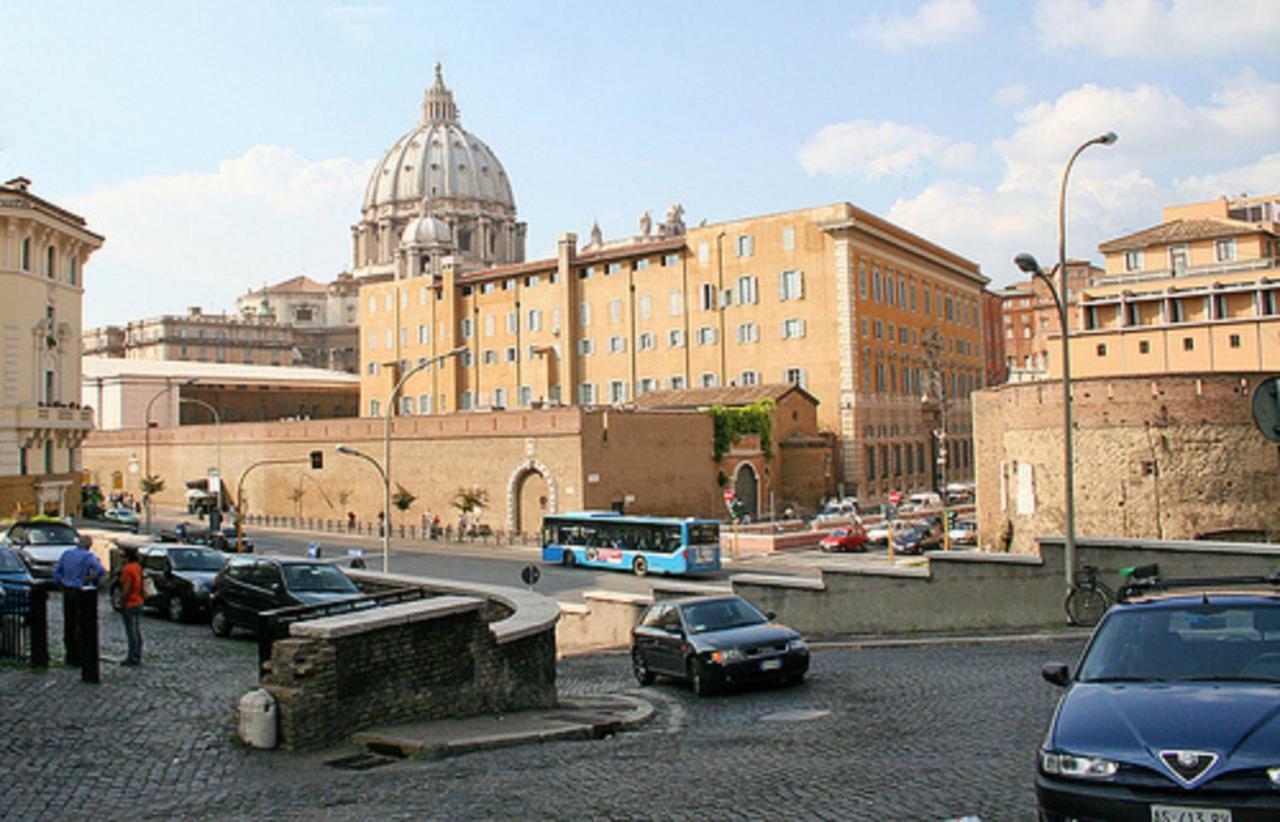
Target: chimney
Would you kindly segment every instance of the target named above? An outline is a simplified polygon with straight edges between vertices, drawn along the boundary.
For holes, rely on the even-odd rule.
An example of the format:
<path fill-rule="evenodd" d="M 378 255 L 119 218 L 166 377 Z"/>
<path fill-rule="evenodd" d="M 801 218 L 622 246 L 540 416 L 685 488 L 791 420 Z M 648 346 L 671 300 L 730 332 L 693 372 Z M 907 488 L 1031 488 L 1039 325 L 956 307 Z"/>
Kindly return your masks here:
<path fill-rule="evenodd" d="M 24 192 L 28 191 L 31 184 L 31 179 L 20 176 L 11 179 L 6 182 L 4 186 Z"/>

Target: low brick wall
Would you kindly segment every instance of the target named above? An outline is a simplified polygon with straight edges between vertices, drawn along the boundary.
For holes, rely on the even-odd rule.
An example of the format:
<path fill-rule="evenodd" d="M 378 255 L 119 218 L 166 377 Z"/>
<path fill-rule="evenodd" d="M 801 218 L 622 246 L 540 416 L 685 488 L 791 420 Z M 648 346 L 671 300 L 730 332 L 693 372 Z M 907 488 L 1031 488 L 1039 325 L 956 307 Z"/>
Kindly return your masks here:
<path fill-rule="evenodd" d="M 522 617 L 519 602 L 532 596 L 521 592 L 501 602 L 493 590 L 482 586 L 481 596 L 444 594 L 427 599 L 291 624 L 289 638 L 275 642 L 271 660 L 265 664 L 259 683 L 276 698 L 279 712 L 279 744 L 289 751 L 337 745 L 357 731 L 382 724 L 472 716 L 556 705 L 555 627 L 559 609 L 539 596 Z M 416 580 L 423 588 L 462 587 L 459 583 L 438 586 L 439 580 Z M 416 578 L 397 576 L 394 581 L 401 585 Z"/>

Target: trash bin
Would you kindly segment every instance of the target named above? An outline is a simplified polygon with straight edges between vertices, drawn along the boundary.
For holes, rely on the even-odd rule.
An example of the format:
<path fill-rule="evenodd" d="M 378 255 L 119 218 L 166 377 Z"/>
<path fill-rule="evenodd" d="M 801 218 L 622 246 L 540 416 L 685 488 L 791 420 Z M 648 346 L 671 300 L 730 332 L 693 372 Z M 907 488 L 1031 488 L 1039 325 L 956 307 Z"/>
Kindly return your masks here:
<path fill-rule="evenodd" d="M 261 749 L 274 749 L 277 744 L 277 702 L 270 693 L 262 689 L 255 689 L 242 697 L 239 703 L 239 736 L 250 747 Z"/>

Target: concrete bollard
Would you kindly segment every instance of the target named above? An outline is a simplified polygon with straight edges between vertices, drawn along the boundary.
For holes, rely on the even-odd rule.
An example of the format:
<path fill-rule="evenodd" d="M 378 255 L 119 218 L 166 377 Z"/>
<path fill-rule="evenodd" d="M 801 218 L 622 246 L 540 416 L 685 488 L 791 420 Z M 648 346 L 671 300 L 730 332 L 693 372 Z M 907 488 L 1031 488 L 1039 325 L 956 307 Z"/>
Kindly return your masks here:
<path fill-rule="evenodd" d="M 276 701 L 270 693 L 262 689 L 256 689 L 244 695 L 239 702 L 239 736 L 250 747 L 261 749 L 273 749 L 277 746 L 278 732 L 278 714 Z"/>

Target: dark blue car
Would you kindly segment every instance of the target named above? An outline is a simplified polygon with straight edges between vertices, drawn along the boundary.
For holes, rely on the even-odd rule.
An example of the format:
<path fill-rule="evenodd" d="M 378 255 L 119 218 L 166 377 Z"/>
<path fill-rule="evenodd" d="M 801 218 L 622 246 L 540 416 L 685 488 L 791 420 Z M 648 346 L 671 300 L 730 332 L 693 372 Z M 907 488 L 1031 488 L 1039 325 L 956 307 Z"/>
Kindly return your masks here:
<path fill-rule="evenodd" d="M 0 546 L 0 614 L 25 614 L 29 612 L 29 592 L 33 578 L 18 553 L 8 546 Z"/>
<path fill-rule="evenodd" d="M 1099 624 L 1073 677 L 1063 663 L 1044 666 L 1044 679 L 1066 687 L 1039 753 L 1036 784 L 1041 820 L 1096 819 L 1153 822 L 1241 822 L 1280 819 L 1280 596 L 1274 592 L 1216 591 L 1207 586 L 1195 593 L 1152 591 L 1114 606 Z"/>

